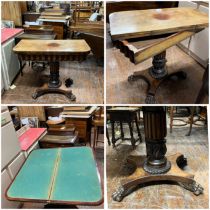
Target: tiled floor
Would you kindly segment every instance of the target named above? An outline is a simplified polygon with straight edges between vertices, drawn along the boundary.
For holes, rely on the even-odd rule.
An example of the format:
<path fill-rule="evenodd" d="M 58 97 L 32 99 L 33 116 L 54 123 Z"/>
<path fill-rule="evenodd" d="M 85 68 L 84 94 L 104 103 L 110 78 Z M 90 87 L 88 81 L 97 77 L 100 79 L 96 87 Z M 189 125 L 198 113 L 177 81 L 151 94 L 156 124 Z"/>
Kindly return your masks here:
<path fill-rule="evenodd" d="M 208 144 L 207 129 L 204 127 L 197 127 L 193 126 L 191 136 L 185 136 L 189 130 L 189 125 L 184 127 L 173 127 L 173 131 L 171 134 L 168 128 L 167 141 L 167 155 L 172 155 L 178 152 L 184 154 L 187 158 L 189 164 L 185 167 L 185 171 L 195 175 L 195 180 L 204 187 L 204 193 L 196 197 L 193 193 L 186 190 L 177 185 L 170 185 L 165 183 L 145 186 L 137 189 L 137 190 L 126 197 L 120 202 L 113 201 L 111 197 L 112 193 L 117 189 L 120 184 L 120 181 L 127 177 L 123 174 L 123 163 L 128 155 L 145 155 L 145 143 L 140 143 L 134 151 L 128 142 L 119 143 L 115 150 L 110 146 L 107 145 L 107 178 L 108 204 L 109 208 L 123 208 L 128 209 L 137 208 L 139 209 L 144 208 L 148 209 L 150 208 L 161 209 L 168 208 L 166 209 L 174 208 L 179 209 L 186 208 L 190 208 L 194 209 L 199 208 L 208 208 L 209 199 L 208 198 L 209 193 L 208 192 Z M 143 127 L 141 127 L 142 136 L 144 137 Z"/>

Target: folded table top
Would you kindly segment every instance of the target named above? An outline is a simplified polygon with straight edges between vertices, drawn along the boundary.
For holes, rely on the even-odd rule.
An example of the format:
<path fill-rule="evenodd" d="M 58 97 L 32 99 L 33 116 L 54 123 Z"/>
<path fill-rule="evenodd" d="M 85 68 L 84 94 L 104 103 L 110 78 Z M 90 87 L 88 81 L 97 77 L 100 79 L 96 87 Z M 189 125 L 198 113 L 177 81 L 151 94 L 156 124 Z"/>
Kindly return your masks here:
<path fill-rule="evenodd" d="M 110 14 L 109 18 L 110 20 L 110 27 L 111 35 L 113 40 L 119 40 L 133 38 L 137 38 L 155 35 L 159 35 L 163 34 L 172 33 L 183 31 L 192 30 L 202 29 L 203 28 L 208 27 L 208 14 L 202 12 L 196 9 L 189 8 L 185 7 L 186 8 L 174 8 L 158 9 L 138 10 L 117 12 Z"/>
<path fill-rule="evenodd" d="M 61 54 L 82 53 L 86 53 L 90 52 L 90 48 L 88 44 L 87 44 L 85 40 L 28 40 L 22 39 L 13 49 L 13 51 L 17 53 L 23 53 L 34 54 L 38 53 L 47 54 Z"/>
<path fill-rule="evenodd" d="M 7 197 L 9 200 L 22 201 L 45 202 L 51 203 L 79 204 L 96 205 L 102 202 L 103 198 L 102 193 L 100 179 L 93 153 L 91 148 L 85 147 L 74 147 L 72 148 L 40 149 L 32 151 L 23 166 L 7 191 Z"/>

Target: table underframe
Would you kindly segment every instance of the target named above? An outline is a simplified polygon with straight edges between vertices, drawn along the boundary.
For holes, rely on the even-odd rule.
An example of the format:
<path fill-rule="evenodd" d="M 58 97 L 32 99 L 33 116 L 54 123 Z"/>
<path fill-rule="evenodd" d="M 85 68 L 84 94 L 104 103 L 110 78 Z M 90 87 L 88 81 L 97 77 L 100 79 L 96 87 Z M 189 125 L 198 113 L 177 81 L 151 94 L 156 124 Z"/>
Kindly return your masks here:
<path fill-rule="evenodd" d="M 155 95 L 157 90 L 162 83 L 167 79 L 168 79 L 173 76 L 176 76 L 181 79 L 186 79 L 187 75 L 184 71 L 176 70 L 172 72 L 168 72 L 166 66 L 166 61 L 167 63 L 166 56 L 166 51 L 164 51 L 159 54 L 153 57 L 152 67 L 142 71 L 137 71 L 128 77 L 128 81 L 131 82 L 135 81 L 138 79 L 142 79 L 147 82 L 148 86 L 147 95 L 145 101 L 146 104 L 154 104 L 158 103 L 155 98 Z"/>

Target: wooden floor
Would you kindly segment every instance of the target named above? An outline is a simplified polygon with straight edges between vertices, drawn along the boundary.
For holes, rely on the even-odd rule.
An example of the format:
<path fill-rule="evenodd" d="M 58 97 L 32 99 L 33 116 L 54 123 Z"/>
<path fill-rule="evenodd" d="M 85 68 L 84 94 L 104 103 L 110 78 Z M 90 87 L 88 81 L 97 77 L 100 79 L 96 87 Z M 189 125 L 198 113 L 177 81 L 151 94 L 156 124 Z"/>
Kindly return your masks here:
<path fill-rule="evenodd" d="M 59 94 L 47 94 L 40 97 L 34 100 L 31 96 L 35 89 L 41 86 L 43 81 L 41 80 L 49 80 L 45 75 L 49 75 L 49 68 L 41 72 L 36 72 L 31 69 L 27 64 L 23 70 L 24 74 L 23 76 L 19 75 L 13 84 L 16 85 L 16 88 L 12 90 L 11 89 L 5 92 L 2 97 L 2 103 L 5 104 L 67 104 L 71 103 L 82 104 L 102 104 L 104 99 L 103 91 L 104 87 L 103 72 L 104 72 L 103 67 L 97 65 L 95 59 L 93 55 L 89 55 L 85 61 L 80 63 L 78 62 L 61 62 L 60 67 L 60 77 L 64 82 L 68 77 L 72 78 L 74 82 L 71 88 L 73 92 L 77 99 L 76 102 L 72 102 L 67 98 L 63 95 Z"/>
<path fill-rule="evenodd" d="M 173 132 L 170 134 L 168 126 L 168 133 L 166 138 L 167 142 L 167 155 L 172 155 L 178 152 L 184 154 L 188 161 L 188 166 L 185 167 L 185 171 L 195 175 L 195 180 L 204 187 L 204 192 L 202 195 L 196 196 L 191 192 L 177 185 L 172 185 L 165 183 L 156 183 L 156 185 L 146 185 L 138 189 L 126 197 L 120 202 L 113 201 L 111 197 L 112 193 L 119 187 L 121 180 L 127 177 L 122 173 L 123 169 L 123 163 L 128 155 L 145 155 L 145 143 L 140 143 L 134 151 L 129 141 L 126 141 L 122 143 L 119 142 L 117 147 L 113 150 L 112 146 L 107 146 L 106 162 L 107 168 L 107 199 L 109 208 L 126 209 L 186 209 L 199 209 L 208 208 L 209 204 L 208 181 L 209 174 L 208 173 L 209 169 L 208 154 L 208 142 L 207 129 L 204 127 L 197 127 L 193 126 L 191 136 L 185 136 L 189 130 L 189 125 L 184 127 L 173 127 Z M 144 140 L 143 125 L 141 127 L 141 132 Z"/>
<path fill-rule="evenodd" d="M 146 82 L 140 79 L 136 81 L 129 83 L 127 79 L 133 72 L 143 70 L 150 67 L 153 59 L 149 59 L 141 63 L 136 65 L 130 62 L 130 60 L 124 56 L 124 54 L 120 52 L 120 50 L 113 46 L 109 35 L 107 35 L 106 70 L 106 96 L 108 104 L 144 104 L 145 102 L 146 93 L 148 86 Z M 169 104 L 192 104 L 194 103 L 201 86 L 204 69 L 193 59 L 179 48 L 177 46 L 173 46 L 167 50 L 167 56 L 166 54 L 168 71 L 169 71 L 175 68 L 185 71 L 187 74 L 187 79 L 183 80 L 171 79 L 166 81 L 161 85 L 157 91 L 156 96 L 158 103 Z M 208 104 L 208 99 L 207 96 L 204 103 Z"/>

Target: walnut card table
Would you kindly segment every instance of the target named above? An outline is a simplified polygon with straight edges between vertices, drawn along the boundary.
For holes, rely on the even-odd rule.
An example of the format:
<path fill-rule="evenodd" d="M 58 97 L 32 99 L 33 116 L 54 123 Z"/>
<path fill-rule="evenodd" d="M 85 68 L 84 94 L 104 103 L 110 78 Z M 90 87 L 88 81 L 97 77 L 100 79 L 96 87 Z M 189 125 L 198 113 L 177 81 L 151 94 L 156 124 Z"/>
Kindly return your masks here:
<path fill-rule="evenodd" d="M 137 64 L 149 58 L 153 57 L 152 67 L 144 71 L 134 72 L 135 73 L 128 78 L 129 81 L 133 81 L 138 78 L 142 78 L 149 84 L 149 88 L 145 103 L 156 103 L 155 96 L 156 91 L 160 84 L 169 76 L 174 75 L 181 76 L 182 78 L 186 78 L 186 74 L 176 70 L 172 72 L 168 72 L 166 66 L 166 50 L 170 47 L 177 44 L 182 41 L 207 27 L 208 27 L 208 15 L 196 9 L 188 8 L 167 8 L 165 9 L 160 9 L 138 10 L 111 13 L 109 17 L 110 21 L 110 29 L 111 37 L 116 46 L 124 53 L 126 57 L 129 57 L 131 62 Z"/>
<path fill-rule="evenodd" d="M 41 88 L 37 89 L 35 93 L 31 96 L 35 99 L 40 96 L 47 93 L 60 93 L 65 95 L 73 101 L 77 99 L 72 93 L 72 91 L 67 89 L 64 84 L 60 81 L 59 76 L 59 61 L 81 61 L 85 60 L 90 51 L 90 48 L 87 43 L 83 40 L 21 40 L 13 49 L 14 52 L 18 54 L 18 56 L 21 60 L 30 61 L 48 61 L 50 66 L 50 78 L 48 84 L 44 84 Z"/>
<path fill-rule="evenodd" d="M 181 186 L 197 195 L 203 194 L 203 188 L 194 180 L 194 176 L 182 170 L 187 164 L 187 159 L 183 155 L 179 153 L 166 157 L 165 155 L 167 151 L 166 142 L 165 138 L 167 134 L 166 117 L 166 107 L 156 106 L 143 106 L 144 123 L 144 127 L 146 148 L 146 156 L 129 156 L 125 165 L 129 170 L 129 176 L 124 180 L 122 180 L 121 185 L 116 192 L 114 192 L 112 196 L 114 200 L 120 202 L 126 196 L 139 186 L 139 185 L 151 182 L 169 181 L 173 183 L 177 183 Z"/>
<path fill-rule="evenodd" d="M 7 198 L 12 201 L 35 202 L 41 202 L 49 204 L 64 205 L 98 205 L 103 202 L 103 198 L 99 174 L 97 168 L 92 149 L 88 147 L 75 147 L 73 148 L 41 149 L 32 151 L 28 158 L 9 187 L 6 193 Z"/>

